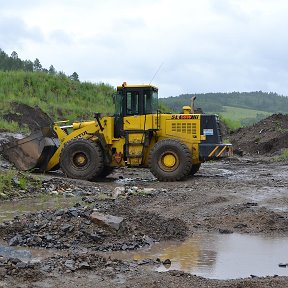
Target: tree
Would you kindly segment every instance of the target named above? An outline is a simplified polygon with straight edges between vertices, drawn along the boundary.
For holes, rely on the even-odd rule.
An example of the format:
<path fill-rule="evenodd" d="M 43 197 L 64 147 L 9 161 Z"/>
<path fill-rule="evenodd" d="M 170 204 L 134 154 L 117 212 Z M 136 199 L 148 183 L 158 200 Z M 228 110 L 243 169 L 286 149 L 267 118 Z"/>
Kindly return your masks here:
<path fill-rule="evenodd" d="M 79 81 L 79 76 L 75 71 L 73 74 L 69 76 L 70 79 L 74 81 Z"/>
<path fill-rule="evenodd" d="M 14 59 L 18 59 L 18 56 L 17 52 L 13 51 L 11 54 L 11 58 Z"/>
<path fill-rule="evenodd" d="M 36 71 L 42 71 L 42 66 L 38 58 L 36 58 L 33 64 L 33 70 Z"/>
<path fill-rule="evenodd" d="M 33 62 L 29 60 L 25 60 L 23 65 L 24 67 L 23 66 L 24 71 L 28 71 L 33 72 Z"/>
<path fill-rule="evenodd" d="M 53 65 L 50 65 L 48 72 L 49 74 L 54 75 L 56 74 L 56 70 Z"/>

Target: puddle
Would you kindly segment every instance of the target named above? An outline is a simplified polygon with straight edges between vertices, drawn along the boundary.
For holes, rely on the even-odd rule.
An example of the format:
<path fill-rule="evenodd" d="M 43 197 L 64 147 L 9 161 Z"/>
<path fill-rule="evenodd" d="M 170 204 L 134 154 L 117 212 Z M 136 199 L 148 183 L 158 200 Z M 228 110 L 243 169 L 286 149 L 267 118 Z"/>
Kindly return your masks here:
<path fill-rule="evenodd" d="M 171 264 L 169 267 L 161 265 L 154 269 L 159 272 L 164 272 L 170 270 L 179 270 L 199 276 L 212 279 L 233 279 L 250 277 L 250 275 L 263 276 L 272 276 L 276 275 L 283 276 L 288 276 L 288 267 L 284 268 L 277 266 L 281 263 L 288 263 L 287 238 L 277 238 L 245 235 L 239 234 L 230 234 L 226 235 L 220 234 L 197 234 L 183 242 L 172 242 L 158 243 L 154 245 L 149 249 L 133 252 L 125 252 L 112 254 L 115 258 L 140 260 L 147 259 L 155 259 L 160 258 L 160 260 L 171 259 Z"/>
<path fill-rule="evenodd" d="M 0 204 L 0 223 L 7 220 L 11 220 L 17 215 L 30 212 L 34 212 L 42 210 L 53 209 L 58 209 L 72 206 L 77 203 L 84 204 L 82 205 L 87 205 L 87 203 L 83 203 L 80 197 L 76 196 L 72 197 L 67 197 L 48 195 L 43 195 L 30 199 L 23 199 L 15 201 L 5 201 Z"/>

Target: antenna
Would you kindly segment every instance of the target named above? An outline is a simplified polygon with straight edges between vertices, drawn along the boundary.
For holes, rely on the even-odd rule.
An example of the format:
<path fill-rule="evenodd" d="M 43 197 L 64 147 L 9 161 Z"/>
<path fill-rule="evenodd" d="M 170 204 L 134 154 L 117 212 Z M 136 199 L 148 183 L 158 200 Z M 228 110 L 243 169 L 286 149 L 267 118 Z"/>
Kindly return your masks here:
<path fill-rule="evenodd" d="M 159 66 L 155 73 L 154 74 L 149 84 L 150 86 L 155 77 L 157 75 L 164 63 L 163 61 Z"/>

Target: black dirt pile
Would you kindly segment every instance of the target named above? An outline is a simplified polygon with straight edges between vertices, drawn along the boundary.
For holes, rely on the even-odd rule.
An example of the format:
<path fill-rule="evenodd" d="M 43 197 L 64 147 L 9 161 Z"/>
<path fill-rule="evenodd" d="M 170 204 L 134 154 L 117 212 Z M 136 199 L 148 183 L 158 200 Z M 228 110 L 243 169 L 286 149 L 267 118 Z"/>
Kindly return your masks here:
<path fill-rule="evenodd" d="M 20 127 L 25 127 L 25 125 L 28 126 L 31 131 L 37 130 L 38 129 L 42 127 L 49 127 L 53 124 L 53 120 L 44 112 L 37 106 L 33 107 L 29 106 L 25 104 L 18 103 L 14 103 L 10 106 L 12 106 L 13 112 L 8 113 L 2 116 L 7 122 L 12 121 L 17 122 Z"/>
<path fill-rule="evenodd" d="M 274 114 L 268 117 L 253 125 L 253 126 L 241 128 L 229 136 L 230 141 L 234 146 L 235 153 L 239 152 L 245 154 L 259 154 L 263 155 L 268 154 L 274 154 L 280 153 L 283 148 L 288 148 L 288 115 L 278 114 Z"/>
<path fill-rule="evenodd" d="M 176 218 L 170 219 L 166 219 L 158 215 L 151 213 L 134 211 L 133 209 L 126 209 L 119 215 L 115 210 L 113 214 L 108 214 L 109 210 L 113 213 L 113 209 L 101 209 L 94 210 L 91 208 L 77 204 L 73 207 L 51 211 L 44 211 L 18 216 L 12 221 L 3 222 L 0 227 L 0 238 L 8 242 L 9 246 L 25 246 L 64 249 L 82 247 L 91 249 L 95 251 L 131 250 L 148 246 L 157 241 L 169 239 L 180 239 L 185 237 L 188 229 L 184 222 Z M 106 215 L 122 217 L 123 221 L 118 229 L 111 226 L 107 226 L 97 223 L 91 218 L 91 214 L 96 211 Z M 107 202 L 106 207 L 111 206 Z"/>

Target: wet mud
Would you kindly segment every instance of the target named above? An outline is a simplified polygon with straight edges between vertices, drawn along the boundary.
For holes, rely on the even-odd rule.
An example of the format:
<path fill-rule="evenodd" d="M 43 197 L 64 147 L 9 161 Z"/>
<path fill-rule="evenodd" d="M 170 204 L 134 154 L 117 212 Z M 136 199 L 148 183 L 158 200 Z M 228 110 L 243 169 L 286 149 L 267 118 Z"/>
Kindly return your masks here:
<path fill-rule="evenodd" d="M 225 260 L 222 275 L 209 275 L 177 266 L 177 252 L 173 253 L 147 255 L 141 258 L 123 257 L 112 253 L 120 253 L 126 255 L 157 248 L 161 251 L 168 240 L 180 246 L 199 233 L 208 239 L 211 234 L 221 237 L 265 237 L 275 239 L 288 237 L 288 200 L 287 191 L 288 167 L 285 161 L 276 161 L 271 157 L 234 157 L 225 161 L 205 163 L 198 174 L 181 182 L 163 183 L 156 181 L 148 170 L 125 168 L 117 170 L 104 181 L 90 182 L 67 179 L 59 172 L 49 173 L 44 175 L 32 174 L 31 177 L 40 177 L 42 185 L 32 193 L 26 192 L 24 196 L 13 198 L 14 216 L 3 220 L 0 226 L 0 239 L 5 247 L 21 249 L 43 249 L 51 252 L 36 261 L 25 261 L 7 253 L 0 258 L 1 287 L 15 287 L 21 283 L 22 287 L 71 287 L 72 283 L 80 287 L 95 287 L 95 280 L 99 287 L 202 287 L 283 287 L 288 284 L 288 278 L 285 273 L 286 266 L 279 267 L 275 265 L 288 263 L 288 259 L 278 257 L 276 252 L 274 266 L 257 275 L 256 262 L 250 261 L 244 275 L 229 275 L 231 263 L 227 261 L 227 271 L 225 275 Z M 124 219 L 118 230 L 92 221 L 91 215 L 94 211 Z M 21 201 L 32 199 L 40 202 L 43 197 L 54 197 L 59 200 L 47 208 L 41 206 L 35 210 L 20 211 Z M 203 254 L 199 246 L 192 245 L 194 250 L 185 254 L 186 263 L 193 263 L 194 256 Z M 65 206 L 57 206 L 63 199 L 74 199 Z M 214 266 L 222 253 L 212 253 Z M 213 241 L 208 241 L 211 245 L 204 248 L 213 251 Z M 164 265 L 165 260 L 170 261 L 170 268 L 166 269 Z M 4 209 L 5 199 L 0 204 Z M 239 251 L 246 248 L 240 245 Z M 284 269 L 282 274 L 277 269 Z"/>

